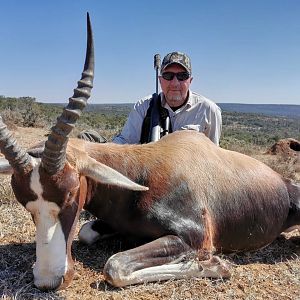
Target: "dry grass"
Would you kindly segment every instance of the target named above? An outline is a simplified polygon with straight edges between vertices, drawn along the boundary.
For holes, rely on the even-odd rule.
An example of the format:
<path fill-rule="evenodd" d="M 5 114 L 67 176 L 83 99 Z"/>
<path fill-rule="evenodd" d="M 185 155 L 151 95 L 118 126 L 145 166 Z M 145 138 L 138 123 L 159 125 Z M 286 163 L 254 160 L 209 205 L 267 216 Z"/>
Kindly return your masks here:
<path fill-rule="evenodd" d="M 32 266 L 35 260 L 35 228 L 30 216 L 23 207 L 15 201 L 9 183 L 9 178 L 0 176 L 0 296 L 0 300 L 25 299 L 108 299 L 112 300 L 127 299 L 221 299 L 245 299 L 249 300 L 266 299 L 300 299 L 300 237 L 298 232 L 292 232 L 281 236 L 269 246 L 254 253 L 240 254 L 222 257 L 232 263 L 232 277 L 228 280 L 193 279 L 144 284 L 121 289 L 114 288 L 103 282 L 102 269 L 108 257 L 116 252 L 134 246 L 119 238 L 111 239 L 104 242 L 99 242 L 89 247 L 85 245 L 80 244 L 76 238 L 73 244 L 73 256 L 76 261 L 75 265 L 76 273 L 75 278 L 70 287 L 63 291 L 46 293 L 40 291 L 33 286 Z M 298 180 L 292 163 L 275 156 L 265 156 L 261 152 L 254 155 L 268 164 L 277 167 L 279 171 Z M 23 145 L 27 146 L 33 138 L 37 140 L 44 137 L 45 131 L 38 129 L 19 128 L 16 135 Z M 77 231 L 88 215 L 83 213 Z"/>

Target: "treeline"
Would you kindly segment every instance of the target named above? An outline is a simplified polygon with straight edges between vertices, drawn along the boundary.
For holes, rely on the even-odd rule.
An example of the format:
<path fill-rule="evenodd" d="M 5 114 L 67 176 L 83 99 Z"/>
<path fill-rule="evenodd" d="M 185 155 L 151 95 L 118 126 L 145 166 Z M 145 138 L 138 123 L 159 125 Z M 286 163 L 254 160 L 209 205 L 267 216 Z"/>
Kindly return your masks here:
<path fill-rule="evenodd" d="M 27 97 L 14 98 L 8 97 L 0 96 L 0 105 L 1 115 L 5 123 L 9 126 L 14 125 L 28 127 L 39 127 L 44 126 L 41 111 L 42 106 L 35 102 L 35 98 Z"/>
<path fill-rule="evenodd" d="M 31 97 L 22 97 L 16 98 L 0 96 L 0 109 L 1 115 L 5 123 L 9 126 L 38 127 L 50 128 L 55 122 L 57 118 L 62 112 L 63 105 L 59 104 L 48 104 L 36 102 L 36 99 Z M 109 131 L 116 130 L 120 130 L 123 126 L 128 115 L 124 113 L 111 113 L 107 115 L 100 112 L 85 111 L 80 118 L 76 126 L 78 130 L 83 129 L 91 129 Z"/>
<path fill-rule="evenodd" d="M 239 143 L 252 144 L 260 146 L 266 146 L 285 138 L 292 138 L 300 140 L 300 118 L 292 118 L 276 116 L 269 116 L 261 114 L 247 113 L 223 112 L 223 125 L 222 140 L 223 144 L 233 144 L 233 142 Z"/>
<path fill-rule="evenodd" d="M 268 116 L 260 114 L 248 113 L 223 112 L 223 127 L 221 141 L 221 146 L 227 148 L 242 147 L 246 145 L 264 146 L 269 146 L 280 139 L 291 137 L 300 140 L 300 119 L 274 116 Z M 25 97 L 15 98 L 0 96 L 0 111 L 5 123 L 12 126 L 39 127 L 50 128 L 55 122 L 57 117 L 61 114 L 63 105 L 59 104 L 50 104 L 38 103 L 35 98 L 29 97 Z M 76 127 L 77 131 L 85 129 L 94 129 L 100 132 L 109 139 L 121 130 L 126 120 L 131 107 L 123 104 L 114 104 L 112 105 L 97 105 L 97 111 L 93 111 L 93 106 L 89 105 L 89 109 L 84 112 L 80 118 Z"/>

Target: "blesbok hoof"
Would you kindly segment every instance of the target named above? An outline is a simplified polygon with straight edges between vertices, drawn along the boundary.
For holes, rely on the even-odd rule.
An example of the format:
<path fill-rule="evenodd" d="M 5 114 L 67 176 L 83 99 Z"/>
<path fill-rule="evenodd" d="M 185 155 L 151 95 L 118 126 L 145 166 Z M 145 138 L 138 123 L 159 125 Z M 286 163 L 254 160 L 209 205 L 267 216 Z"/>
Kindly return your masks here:
<path fill-rule="evenodd" d="M 63 283 L 63 276 L 59 276 L 61 277 L 56 277 L 50 280 L 46 278 L 36 279 L 34 279 L 34 284 L 39 290 L 44 291 L 51 291 L 59 289 L 60 287 Z"/>
<path fill-rule="evenodd" d="M 84 224 L 81 228 L 78 235 L 80 241 L 88 245 L 90 245 L 94 243 L 98 240 L 103 240 L 114 236 L 118 233 L 110 226 L 104 222 L 98 219 L 97 220 L 91 221 Z"/>
<path fill-rule="evenodd" d="M 78 239 L 79 237 L 80 242 L 90 245 L 94 243 L 100 238 L 100 234 L 96 231 L 92 229 L 92 227 L 95 221 L 92 221 L 88 222 L 83 225 L 82 226 L 78 234 Z"/>
<path fill-rule="evenodd" d="M 225 261 L 221 259 L 217 256 L 213 256 L 213 257 L 206 261 L 199 261 L 199 267 L 202 268 L 202 273 L 203 273 L 202 277 L 219 278 L 221 278 L 226 279 L 231 277 L 230 268 L 230 264 Z"/>

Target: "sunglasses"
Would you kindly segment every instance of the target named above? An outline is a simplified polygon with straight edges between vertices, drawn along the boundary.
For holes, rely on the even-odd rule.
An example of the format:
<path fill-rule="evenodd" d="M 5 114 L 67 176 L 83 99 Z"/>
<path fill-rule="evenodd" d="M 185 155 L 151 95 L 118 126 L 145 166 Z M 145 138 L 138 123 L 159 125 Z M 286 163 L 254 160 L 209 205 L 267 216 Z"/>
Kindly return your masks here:
<path fill-rule="evenodd" d="M 169 81 L 173 80 L 176 75 L 177 80 L 179 81 L 183 81 L 187 80 L 190 76 L 191 75 L 187 72 L 180 72 L 176 73 L 172 72 L 165 72 L 161 74 L 162 78 L 168 81 Z"/>

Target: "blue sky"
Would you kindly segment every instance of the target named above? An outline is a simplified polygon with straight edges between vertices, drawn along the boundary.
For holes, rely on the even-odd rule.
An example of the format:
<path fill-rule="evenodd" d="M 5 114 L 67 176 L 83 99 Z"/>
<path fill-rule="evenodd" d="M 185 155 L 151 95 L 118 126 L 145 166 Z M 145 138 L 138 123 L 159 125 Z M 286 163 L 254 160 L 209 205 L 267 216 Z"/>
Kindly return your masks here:
<path fill-rule="evenodd" d="M 161 56 L 176 50 L 186 52 L 191 57 L 194 77 L 191 89 L 217 102 L 293 104 L 300 104 L 300 1 L 296 0 L 226 0 L 161 1 L 131 0 L 115 1 L 85 0 L 17 1 L 0 1 L 0 95 L 16 97 L 23 96 L 35 97 L 39 102 L 67 102 L 80 77 L 84 61 L 86 38 L 86 11 L 90 13 L 94 30 L 96 63 L 94 87 L 90 103 L 101 103 L 133 102 L 155 91 L 155 73 L 153 67 L 153 55 L 160 52 Z"/>

